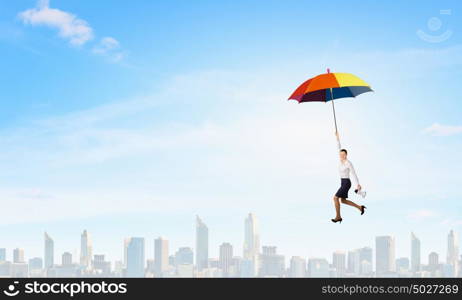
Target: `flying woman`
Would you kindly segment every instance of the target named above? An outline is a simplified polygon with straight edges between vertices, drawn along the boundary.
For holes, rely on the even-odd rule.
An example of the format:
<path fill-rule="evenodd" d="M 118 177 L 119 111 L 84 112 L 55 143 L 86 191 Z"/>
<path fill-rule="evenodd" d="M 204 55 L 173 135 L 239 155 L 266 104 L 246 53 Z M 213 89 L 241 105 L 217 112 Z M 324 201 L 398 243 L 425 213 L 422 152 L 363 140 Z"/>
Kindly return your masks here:
<path fill-rule="evenodd" d="M 339 169 L 341 180 L 341 186 L 338 190 L 333 198 L 336 212 L 336 216 L 335 219 L 331 219 L 334 223 L 342 221 L 340 210 L 340 203 L 349 205 L 354 207 L 361 211 L 361 215 L 363 215 L 366 207 L 361 205 L 361 207 L 352 201 L 348 200 L 348 192 L 351 187 L 351 182 L 350 177 L 351 175 L 357 184 L 356 192 L 361 191 L 361 186 L 358 179 L 353 166 L 351 162 L 347 158 L 347 150 L 341 148 L 338 132 L 335 133 L 337 140 L 340 160 Z"/>

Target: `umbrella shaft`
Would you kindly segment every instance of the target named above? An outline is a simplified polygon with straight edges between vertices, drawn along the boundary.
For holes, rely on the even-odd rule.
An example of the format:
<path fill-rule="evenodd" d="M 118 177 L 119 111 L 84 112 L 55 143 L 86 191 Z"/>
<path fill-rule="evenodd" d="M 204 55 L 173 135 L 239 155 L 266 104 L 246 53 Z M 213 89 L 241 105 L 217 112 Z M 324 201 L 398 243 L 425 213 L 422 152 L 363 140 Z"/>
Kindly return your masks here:
<path fill-rule="evenodd" d="M 330 89 L 331 95 L 331 99 L 333 112 L 335 127 L 335 131 L 338 132 L 336 118 L 336 116 L 334 102 L 333 96 L 332 89 Z"/>

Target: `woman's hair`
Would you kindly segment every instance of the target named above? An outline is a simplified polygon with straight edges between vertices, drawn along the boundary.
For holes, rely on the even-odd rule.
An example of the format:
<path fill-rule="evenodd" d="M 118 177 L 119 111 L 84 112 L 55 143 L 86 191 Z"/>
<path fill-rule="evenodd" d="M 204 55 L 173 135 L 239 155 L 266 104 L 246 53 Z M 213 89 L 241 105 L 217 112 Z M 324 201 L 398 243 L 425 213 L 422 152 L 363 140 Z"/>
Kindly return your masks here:
<path fill-rule="evenodd" d="M 340 152 L 345 152 L 343 153 L 348 154 L 347 150 L 345 149 L 341 149 Z"/>

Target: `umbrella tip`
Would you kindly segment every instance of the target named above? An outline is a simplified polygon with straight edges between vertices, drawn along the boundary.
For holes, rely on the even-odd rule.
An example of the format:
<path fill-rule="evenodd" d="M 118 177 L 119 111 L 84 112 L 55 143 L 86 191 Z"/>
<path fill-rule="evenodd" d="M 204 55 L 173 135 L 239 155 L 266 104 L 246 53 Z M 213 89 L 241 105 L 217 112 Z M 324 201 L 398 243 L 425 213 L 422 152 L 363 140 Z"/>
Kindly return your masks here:
<path fill-rule="evenodd" d="M 330 73 L 330 68 L 327 68 L 327 73 Z"/>

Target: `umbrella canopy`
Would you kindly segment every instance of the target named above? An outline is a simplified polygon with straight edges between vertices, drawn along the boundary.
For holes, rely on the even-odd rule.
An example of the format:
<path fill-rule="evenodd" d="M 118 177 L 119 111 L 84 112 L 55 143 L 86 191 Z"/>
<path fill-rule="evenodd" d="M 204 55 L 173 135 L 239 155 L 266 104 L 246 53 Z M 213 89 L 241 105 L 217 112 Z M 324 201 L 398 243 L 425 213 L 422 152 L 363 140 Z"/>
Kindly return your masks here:
<path fill-rule="evenodd" d="M 335 112 L 334 101 L 330 100 L 340 99 L 338 98 L 355 97 L 363 93 L 372 91 L 371 87 L 366 82 L 354 75 L 349 73 L 330 73 L 330 69 L 327 69 L 327 73 L 322 74 L 309 79 L 300 85 L 291 95 L 288 100 L 294 99 L 300 103 L 303 102 L 325 102 L 331 101 L 333 112 L 336 133 L 338 132 Z"/>
<path fill-rule="evenodd" d="M 331 73 L 328 69 L 328 73 L 322 74 L 307 80 L 298 87 L 287 100 L 295 100 L 299 102 L 313 102 L 317 101 L 322 102 L 327 102 L 331 100 L 348 97 L 355 97 L 363 93 L 372 91 L 371 87 L 366 82 L 354 75 L 349 73 Z"/>

